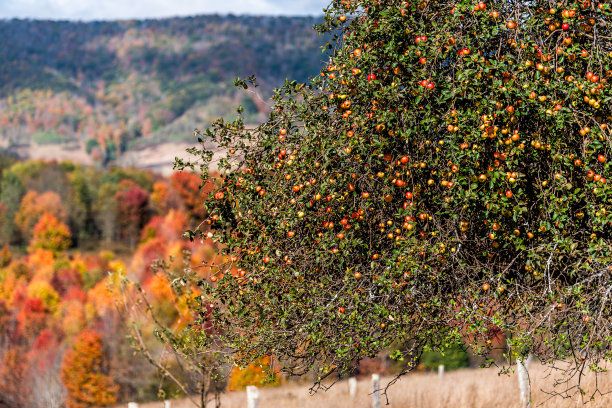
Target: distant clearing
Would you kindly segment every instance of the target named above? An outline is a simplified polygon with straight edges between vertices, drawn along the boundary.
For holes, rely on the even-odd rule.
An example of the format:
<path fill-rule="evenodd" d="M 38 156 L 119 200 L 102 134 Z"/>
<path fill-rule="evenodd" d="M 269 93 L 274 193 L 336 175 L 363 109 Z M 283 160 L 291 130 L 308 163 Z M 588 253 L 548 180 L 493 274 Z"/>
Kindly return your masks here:
<path fill-rule="evenodd" d="M 119 159 L 115 164 L 124 167 L 134 167 L 144 169 L 149 169 L 157 173 L 167 176 L 173 172 L 173 164 L 176 157 L 185 158 L 189 156 L 185 149 L 195 146 L 196 142 L 192 143 L 169 142 L 127 151 Z M 77 146 L 73 147 L 68 147 L 64 145 L 41 145 L 33 143 L 29 145 L 22 145 L 16 148 L 11 149 L 11 152 L 15 153 L 22 159 L 40 159 L 50 161 L 54 160 L 59 161 L 69 160 L 73 162 L 85 165 L 90 165 L 94 164 L 92 158 L 88 155 L 84 149 Z"/>

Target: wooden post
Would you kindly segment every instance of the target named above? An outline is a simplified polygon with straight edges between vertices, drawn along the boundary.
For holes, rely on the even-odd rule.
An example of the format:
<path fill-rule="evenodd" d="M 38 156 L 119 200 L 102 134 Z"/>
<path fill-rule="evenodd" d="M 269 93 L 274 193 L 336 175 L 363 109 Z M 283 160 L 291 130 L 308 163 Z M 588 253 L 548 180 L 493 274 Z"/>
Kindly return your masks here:
<path fill-rule="evenodd" d="M 354 398 L 356 396 L 357 386 L 357 382 L 356 378 L 352 377 L 348 379 L 349 393 L 349 394 L 351 398 Z"/>
<path fill-rule="evenodd" d="M 171 401 L 169 400 L 165 400 L 164 403 L 164 408 L 171 408 Z"/>
<path fill-rule="evenodd" d="M 445 370 L 445 366 L 443 365 L 439 365 L 438 367 L 438 371 L 439 379 L 441 380 L 443 379 Z"/>
<path fill-rule="evenodd" d="M 372 374 L 373 399 L 373 408 L 380 408 L 380 376 L 377 374 Z"/>
<path fill-rule="evenodd" d="M 258 390 L 256 386 L 247 386 L 247 407 L 250 408 L 258 408 L 258 403 L 259 397 Z"/>
<path fill-rule="evenodd" d="M 529 358 L 526 362 L 523 358 L 517 358 L 517 370 L 519 387 L 520 397 L 520 404 L 521 408 L 531 408 L 531 397 L 530 382 L 528 370 Z"/>
<path fill-rule="evenodd" d="M 134 402 L 129 402 L 128 404 L 128 408 L 138 408 L 138 403 Z"/>

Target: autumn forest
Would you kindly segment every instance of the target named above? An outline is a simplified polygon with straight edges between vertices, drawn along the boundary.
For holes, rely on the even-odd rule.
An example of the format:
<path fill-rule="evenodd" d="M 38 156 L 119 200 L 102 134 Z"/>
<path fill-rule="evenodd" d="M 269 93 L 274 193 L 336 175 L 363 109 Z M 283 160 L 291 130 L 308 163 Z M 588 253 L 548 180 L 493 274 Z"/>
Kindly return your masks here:
<path fill-rule="evenodd" d="M 211 15 L 180 18 L 82 23 L 61 21 L 0 20 L 0 72 L 0 146 L 12 151 L 32 145 L 41 146 L 58 145 L 72 152 L 82 152 L 88 163 L 112 164 L 127 150 L 167 141 L 192 141 L 194 127 L 203 127 L 218 117 L 235 115 L 235 106 L 242 105 L 247 120 L 254 122 L 263 118 L 268 110 L 266 101 L 274 88 L 283 84 L 286 78 L 304 81 L 317 72 L 323 58 L 320 47 L 326 41 L 311 28 L 318 21 L 314 18 L 264 17 L 244 17 Z M 236 77 L 245 77 L 256 73 L 261 85 L 256 93 L 240 93 L 232 84 Z"/>
<path fill-rule="evenodd" d="M 267 97 L 289 77 L 304 80 L 321 66 L 323 40 L 312 29 L 314 18 L 208 16 L 156 20 L 82 23 L 60 21 L 0 20 L 0 251 L 0 407 L 94 407 L 134 400 L 145 401 L 197 392 L 197 383 L 168 356 L 152 330 L 160 325 L 177 331 L 192 320 L 184 300 L 172 290 L 169 273 L 191 268 L 204 279 L 204 266 L 221 261 L 218 249 L 204 239 L 191 242 L 183 237 L 183 232 L 198 225 L 205 218 L 202 203 L 211 188 L 201 188 L 202 179 L 191 171 L 175 172 L 166 177 L 121 163 L 123 153 L 164 142 L 183 141 L 194 143 L 193 128 L 206 126 L 218 116 L 235 116 L 235 108 L 241 104 L 249 121 L 261 120 L 269 111 Z M 133 315 L 126 307 L 136 293 L 146 298 L 155 321 Z M 232 83 L 236 77 L 258 73 L 261 85 L 256 93 L 238 92 Z M 45 159 L 27 160 L 32 147 L 47 153 L 54 146 L 64 151 L 75 160 Z M 164 379 L 142 352 L 143 348 L 187 387 L 182 389 Z M 230 387 L 239 388 L 246 384 L 242 374 L 233 375 Z M 135 338 L 131 325 L 137 317 L 139 339 Z M 157 263 L 164 261 L 165 274 L 156 273 Z M 254 369 L 246 377 L 263 375 Z"/>
<path fill-rule="evenodd" d="M 15 162 L 4 157 L 0 211 L 3 245 L 0 257 L 0 325 L 2 329 L 0 383 L 3 404 L 10 407 L 61 406 L 66 392 L 85 406 L 111 403 L 129 396 L 153 398 L 157 394 L 155 371 L 146 360 L 136 357 L 127 336 L 126 316 L 119 312 L 113 294 L 113 286 L 124 276 L 141 283 L 153 305 L 170 325 L 181 325 L 180 308 L 173 307 L 167 281 L 153 273 L 151 266 L 156 259 L 175 259 L 173 267 L 180 268 L 215 261 L 216 250 L 206 242 L 190 243 L 181 238 L 182 232 L 202 215 L 197 203 L 203 198 L 198 175 L 176 172 L 167 180 L 146 171 L 131 169 L 98 170 L 68 163 L 33 161 Z M 97 376 L 94 383 L 97 390 L 82 398 L 71 392 L 92 381 L 91 376 Z"/>

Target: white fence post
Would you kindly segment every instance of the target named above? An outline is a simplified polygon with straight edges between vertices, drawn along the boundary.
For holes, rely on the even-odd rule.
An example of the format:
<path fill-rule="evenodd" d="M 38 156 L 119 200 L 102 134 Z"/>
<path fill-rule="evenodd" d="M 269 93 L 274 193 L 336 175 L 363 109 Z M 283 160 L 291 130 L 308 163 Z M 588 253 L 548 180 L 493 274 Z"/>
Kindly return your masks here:
<path fill-rule="evenodd" d="M 519 387 L 520 395 L 520 404 L 521 408 L 531 408 L 531 397 L 530 382 L 528 370 L 529 358 L 525 362 L 523 358 L 517 358 L 517 370 Z"/>
<path fill-rule="evenodd" d="M 138 408 L 138 403 L 134 402 L 129 402 L 128 404 L 128 408 Z"/>
<path fill-rule="evenodd" d="M 445 366 L 443 365 L 439 365 L 438 367 L 438 371 L 439 379 L 442 380 L 444 376 L 445 370 Z"/>
<path fill-rule="evenodd" d="M 373 399 L 373 408 L 380 408 L 380 376 L 377 374 L 372 374 Z"/>
<path fill-rule="evenodd" d="M 164 403 L 164 408 L 171 408 L 171 401 L 169 400 L 165 400 Z"/>
<path fill-rule="evenodd" d="M 247 392 L 247 407 L 250 408 L 258 408 L 259 395 L 258 390 L 256 386 L 247 386 L 246 390 Z"/>
<path fill-rule="evenodd" d="M 357 386 L 357 382 L 356 378 L 352 377 L 348 379 L 349 393 L 350 397 L 353 398 L 356 396 Z"/>

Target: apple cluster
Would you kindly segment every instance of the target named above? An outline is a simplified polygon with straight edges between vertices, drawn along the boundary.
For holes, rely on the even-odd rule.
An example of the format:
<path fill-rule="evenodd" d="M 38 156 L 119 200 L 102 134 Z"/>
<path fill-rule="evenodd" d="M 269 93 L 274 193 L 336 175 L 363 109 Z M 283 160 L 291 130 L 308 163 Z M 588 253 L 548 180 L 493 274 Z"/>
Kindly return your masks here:
<path fill-rule="evenodd" d="M 593 361 L 610 354 L 610 302 L 612 263 L 611 141 L 612 19 L 609 3 L 522 1 L 340 1 L 331 3 L 320 31 L 333 34 L 328 64 L 307 84 L 288 82 L 276 92 L 270 118 L 254 130 L 245 128 L 241 120 L 231 123 L 219 121 L 206 133 L 208 138 L 228 154 L 217 164 L 224 173 L 218 189 L 205 204 L 212 236 L 233 259 L 214 285 L 204 284 L 205 293 L 218 305 L 218 316 L 230 325 L 227 336 L 243 362 L 270 353 L 280 357 L 289 373 L 300 374 L 319 366 L 321 376 L 352 370 L 360 359 L 396 346 L 410 369 L 425 346 L 437 349 L 460 337 L 485 356 L 500 329 L 512 335 L 517 350 L 529 351 L 548 361 L 568 357 L 568 348 L 576 348 Z M 203 176 L 219 155 L 195 149 L 205 164 Z"/>

